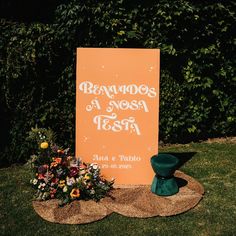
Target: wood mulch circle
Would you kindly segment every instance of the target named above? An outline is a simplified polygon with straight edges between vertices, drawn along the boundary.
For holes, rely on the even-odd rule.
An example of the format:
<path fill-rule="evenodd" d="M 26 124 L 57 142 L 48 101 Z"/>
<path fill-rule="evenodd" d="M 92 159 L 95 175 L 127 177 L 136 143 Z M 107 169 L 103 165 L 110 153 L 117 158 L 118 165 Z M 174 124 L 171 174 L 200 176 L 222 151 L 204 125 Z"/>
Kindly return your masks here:
<path fill-rule="evenodd" d="M 193 178 L 180 171 L 176 171 L 175 176 L 179 186 L 179 192 L 173 196 L 163 197 L 153 194 L 150 190 L 150 186 L 138 186 L 131 188 L 115 188 L 110 193 L 110 197 L 106 197 L 99 202 L 89 201 L 75 201 L 63 207 L 58 207 L 59 200 L 37 201 L 33 201 L 33 207 L 37 214 L 47 221 L 63 224 L 79 224 L 90 223 L 104 218 L 113 212 L 115 212 L 125 216 L 132 217 L 145 218 L 157 216 L 170 216 L 179 214 L 188 211 L 197 205 L 203 197 L 204 189 L 202 185 Z"/>

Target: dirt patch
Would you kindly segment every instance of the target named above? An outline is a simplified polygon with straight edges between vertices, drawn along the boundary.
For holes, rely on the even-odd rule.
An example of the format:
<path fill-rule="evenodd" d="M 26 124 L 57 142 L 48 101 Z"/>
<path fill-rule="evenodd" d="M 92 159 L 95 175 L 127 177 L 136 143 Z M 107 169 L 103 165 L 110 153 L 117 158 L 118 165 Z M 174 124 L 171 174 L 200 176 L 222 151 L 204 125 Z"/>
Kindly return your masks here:
<path fill-rule="evenodd" d="M 224 138 L 215 138 L 209 139 L 203 142 L 206 143 L 227 143 L 236 144 L 236 137 L 226 137 Z"/>

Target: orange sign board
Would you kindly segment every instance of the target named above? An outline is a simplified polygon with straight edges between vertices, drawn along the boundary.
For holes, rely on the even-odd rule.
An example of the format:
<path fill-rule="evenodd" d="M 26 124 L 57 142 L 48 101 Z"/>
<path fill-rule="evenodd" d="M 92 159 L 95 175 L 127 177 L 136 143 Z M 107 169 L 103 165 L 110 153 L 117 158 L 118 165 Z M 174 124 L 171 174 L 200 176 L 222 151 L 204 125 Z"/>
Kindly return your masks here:
<path fill-rule="evenodd" d="M 77 48 L 77 55 L 76 103 L 76 156 L 82 158 L 83 162 L 96 163 L 100 165 L 102 173 L 107 179 L 115 178 L 115 184 L 133 185 L 150 184 L 154 175 L 153 171 L 150 164 L 150 158 L 158 152 L 159 87 L 160 61 L 160 49 L 127 49 L 93 48 Z"/>

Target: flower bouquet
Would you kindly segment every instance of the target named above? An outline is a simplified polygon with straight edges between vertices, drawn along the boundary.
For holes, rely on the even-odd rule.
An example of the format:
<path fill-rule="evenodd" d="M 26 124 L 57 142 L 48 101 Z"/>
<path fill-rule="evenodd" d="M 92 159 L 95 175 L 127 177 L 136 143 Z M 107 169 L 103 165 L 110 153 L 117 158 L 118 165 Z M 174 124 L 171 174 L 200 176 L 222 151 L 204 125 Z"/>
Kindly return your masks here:
<path fill-rule="evenodd" d="M 77 199 L 78 200 L 89 200 L 91 199 L 97 201 L 106 196 L 112 188 L 114 181 L 108 181 L 101 176 L 98 164 L 94 163 L 89 164 L 82 162 L 82 160 L 69 155 L 69 149 L 62 150 L 56 145 L 43 140 L 40 144 L 38 155 L 33 155 L 31 158 L 31 166 L 34 173 L 34 177 L 30 181 L 33 186 L 36 190 L 36 200 L 59 199 L 61 200 L 60 206 Z M 46 138 L 39 132 L 41 139 Z"/>

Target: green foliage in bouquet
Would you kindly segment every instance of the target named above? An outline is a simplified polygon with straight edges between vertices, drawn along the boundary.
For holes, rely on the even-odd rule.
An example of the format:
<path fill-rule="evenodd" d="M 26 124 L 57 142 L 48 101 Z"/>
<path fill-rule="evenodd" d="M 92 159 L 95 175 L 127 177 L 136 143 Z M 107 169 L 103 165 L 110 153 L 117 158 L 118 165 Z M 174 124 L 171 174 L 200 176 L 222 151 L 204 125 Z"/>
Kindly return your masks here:
<path fill-rule="evenodd" d="M 69 148 L 64 150 L 47 140 L 50 140 L 40 131 L 38 132 L 39 140 L 39 147 L 37 155 L 32 155 L 30 162 L 34 173 L 33 177 L 30 181 L 33 186 L 36 190 L 35 196 L 37 200 L 57 199 L 61 199 L 60 205 L 63 205 L 76 199 L 79 200 L 89 200 L 91 199 L 97 201 L 106 196 L 112 188 L 114 181 L 109 181 L 103 178 L 100 173 L 100 169 L 97 163 L 90 163 L 92 164 L 85 163 L 81 160 L 71 156 L 69 153 Z"/>

